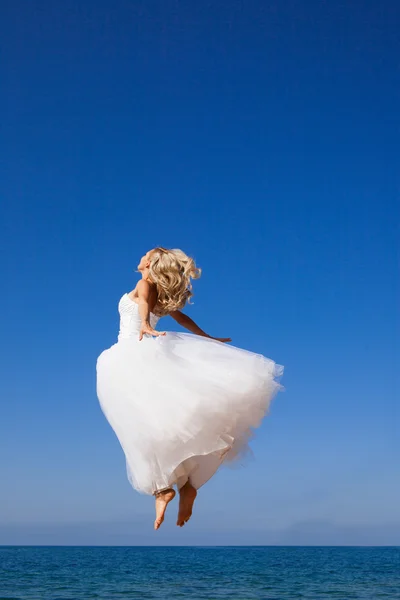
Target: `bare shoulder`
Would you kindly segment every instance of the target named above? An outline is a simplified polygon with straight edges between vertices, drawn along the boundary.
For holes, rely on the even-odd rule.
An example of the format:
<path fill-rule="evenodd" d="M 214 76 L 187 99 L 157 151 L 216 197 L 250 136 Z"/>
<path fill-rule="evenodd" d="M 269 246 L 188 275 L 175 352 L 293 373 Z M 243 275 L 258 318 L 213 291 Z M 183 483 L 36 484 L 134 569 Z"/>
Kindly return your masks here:
<path fill-rule="evenodd" d="M 141 279 L 137 284 L 135 290 L 138 293 L 143 292 L 148 293 L 150 292 L 152 288 L 152 284 L 144 279 Z"/>
<path fill-rule="evenodd" d="M 137 300 L 139 295 L 138 292 L 139 285 L 141 282 L 139 281 L 131 291 L 127 294 L 130 298 L 132 300 Z"/>
<path fill-rule="evenodd" d="M 143 279 L 141 279 L 138 283 L 135 289 L 136 296 L 143 298 L 147 300 L 152 300 L 155 304 L 157 297 L 157 290 L 156 285 Z"/>

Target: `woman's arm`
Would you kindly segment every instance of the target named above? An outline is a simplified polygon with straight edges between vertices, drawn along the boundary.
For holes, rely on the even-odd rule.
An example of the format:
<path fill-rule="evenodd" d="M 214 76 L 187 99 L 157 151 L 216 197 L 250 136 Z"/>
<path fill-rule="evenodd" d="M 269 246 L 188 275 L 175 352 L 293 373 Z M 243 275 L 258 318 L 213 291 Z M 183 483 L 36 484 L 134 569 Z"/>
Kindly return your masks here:
<path fill-rule="evenodd" d="M 197 335 L 205 337 L 211 339 L 223 342 L 229 342 L 232 340 L 229 338 L 216 338 L 211 336 L 206 333 L 189 317 L 183 313 L 179 311 L 174 311 L 169 314 L 177 323 L 189 331 Z"/>
<path fill-rule="evenodd" d="M 156 296 L 155 291 L 147 281 L 142 280 L 137 284 L 138 302 L 138 308 L 140 317 L 142 322 L 139 336 L 139 340 L 142 341 L 144 333 L 157 337 L 161 335 L 165 335 L 165 332 L 158 332 L 151 327 L 150 320 L 150 312 L 153 310 L 156 303 Z"/>

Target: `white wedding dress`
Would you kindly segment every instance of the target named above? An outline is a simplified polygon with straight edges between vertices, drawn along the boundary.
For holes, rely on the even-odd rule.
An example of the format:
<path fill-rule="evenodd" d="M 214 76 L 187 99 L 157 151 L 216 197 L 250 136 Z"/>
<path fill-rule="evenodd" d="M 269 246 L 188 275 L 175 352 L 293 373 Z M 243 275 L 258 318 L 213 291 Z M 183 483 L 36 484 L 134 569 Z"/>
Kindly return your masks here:
<path fill-rule="evenodd" d="M 265 357 L 206 338 L 190 334 L 171 333 L 155 338 L 147 336 L 139 342 L 140 319 L 138 306 L 126 293 L 119 302 L 120 330 L 117 343 L 100 355 L 97 362 L 97 393 L 103 411 L 118 438 L 126 457 L 128 479 L 139 492 L 152 494 L 175 485 L 179 488 L 189 480 L 197 489 L 211 478 L 223 461 L 231 461 L 246 450 L 252 429 L 258 426 L 268 409 L 273 396 L 281 387 L 276 380 L 283 372 L 283 368 Z M 158 318 L 151 314 L 151 326 L 156 327 Z"/>

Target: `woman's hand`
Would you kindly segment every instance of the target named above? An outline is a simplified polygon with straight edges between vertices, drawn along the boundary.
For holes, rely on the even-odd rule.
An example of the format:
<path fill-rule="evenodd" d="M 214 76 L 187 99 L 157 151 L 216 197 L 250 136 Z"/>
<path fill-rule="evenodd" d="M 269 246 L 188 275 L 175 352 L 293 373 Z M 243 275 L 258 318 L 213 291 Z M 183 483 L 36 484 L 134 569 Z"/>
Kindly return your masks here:
<path fill-rule="evenodd" d="M 230 338 L 225 338 L 211 337 L 211 339 L 224 343 L 227 343 L 232 341 L 232 339 Z"/>
<path fill-rule="evenodd" d="M 150 335 L 154 337 L 165 336 L 167 332 L 160 332 L 153 329 L 149 323 L 142 323 L 139 335 L 139 341 L 141 341 L 142 340 L 144 335 Z"/>

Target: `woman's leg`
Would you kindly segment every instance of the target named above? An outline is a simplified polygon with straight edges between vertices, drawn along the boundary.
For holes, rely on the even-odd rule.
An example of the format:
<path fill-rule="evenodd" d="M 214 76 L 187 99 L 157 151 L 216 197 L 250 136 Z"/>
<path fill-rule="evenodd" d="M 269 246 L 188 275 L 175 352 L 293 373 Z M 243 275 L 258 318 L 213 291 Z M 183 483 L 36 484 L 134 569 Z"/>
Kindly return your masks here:
<path fill-rule="evenodd" d="M 163 522 L 167 506 L 171 500 L 172 501 L 176 494 L 172 488 L 170 488 L 165 490 L 155 493 L 155 502 L 156 518 L 154 524 L 154 529 L 158 530 Z"/>
<path fill-rule="evenodd" d="M 180 497 L 178 517 L 177 522 L 177 526 L 183 527 L 192 515 L 193 506 L 197 493 L 196 489 L 192 485 L 189 479 L 179 490 Z"/>

